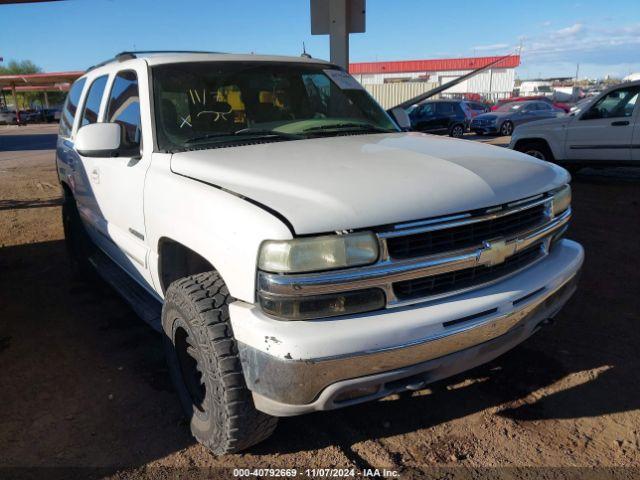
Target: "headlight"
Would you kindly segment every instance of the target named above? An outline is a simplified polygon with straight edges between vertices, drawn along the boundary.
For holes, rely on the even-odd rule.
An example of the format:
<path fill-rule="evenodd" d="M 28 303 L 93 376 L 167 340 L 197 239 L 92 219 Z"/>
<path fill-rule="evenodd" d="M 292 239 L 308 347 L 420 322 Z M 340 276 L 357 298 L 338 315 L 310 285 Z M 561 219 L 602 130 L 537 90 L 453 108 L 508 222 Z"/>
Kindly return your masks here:
<path fill-rule="evenodd" d="M 562 213 L 570 207 L 572 198 L 570 185 L 567 184 L 553 194 L 552 204 L 552 208 L 553 216 L 557 216 Z"/>
<path fill-rule="evenodd" d="M 265 241 L 261 246 L 258 264 L 259 269 L 269 272 L 280 273 L 294 273 L 327 270 L 370 264 L 376 261 L 378 257 L 378 243 L 373 233 L 369 232 L 361 232 L 359 233 L 300 238 L 286 241 Z"/>

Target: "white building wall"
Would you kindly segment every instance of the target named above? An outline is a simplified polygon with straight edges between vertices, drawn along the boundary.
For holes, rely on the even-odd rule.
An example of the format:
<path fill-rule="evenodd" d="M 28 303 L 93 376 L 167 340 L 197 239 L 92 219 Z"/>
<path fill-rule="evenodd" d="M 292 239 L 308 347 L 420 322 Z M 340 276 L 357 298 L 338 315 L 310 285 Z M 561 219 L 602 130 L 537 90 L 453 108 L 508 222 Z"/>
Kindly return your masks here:
<path fill-rule="evenodd" d="M 467 80 L 447 90 L 445 93 L 477 93 L 493 99 L 504 98 L 510 96 L 515 86 L 515 70 L 511 68 L 493 69 L 482 72 Z M 427 81 L 437 85 L 441 85 L 457 78 L 471 72 L 471 70 L 463 70 L 459 71 L 418 72 L 398 73 L 361 74 L 353 76 L 364 85 L 372 85 L 383 84 L 386 80 L 398 78 L 407 78 L 413 80 Z"/>
<path fill-rule="evenodd" d="M 371 95 L 384 109 L 388 109 L 430 90 L 438 86 L 436 84 L 425 82 L 402 82 L 400 83 L 372 84 L 365 84 L 364 87 Z"/>

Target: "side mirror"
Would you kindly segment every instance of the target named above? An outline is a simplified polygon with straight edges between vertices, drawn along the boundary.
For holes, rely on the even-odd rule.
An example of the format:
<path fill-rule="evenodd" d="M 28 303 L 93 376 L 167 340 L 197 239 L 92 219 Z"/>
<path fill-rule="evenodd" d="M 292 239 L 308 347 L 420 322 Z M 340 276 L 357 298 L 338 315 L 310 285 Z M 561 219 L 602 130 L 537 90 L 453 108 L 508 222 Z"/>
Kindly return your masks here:
<path fill-rule="evenodd" d="M 93 123 L 80 128 L 77 133 L 75 141 L 75 147 L 80 155 L 88 157 L 106 157 L 119 156 L 120 154 L 122 139 L 122 128 L 120 124 L 114 123 Z"/>
<path fill-rule="evenodd" d="M 400 129 L 404 131 L 410 130 L 411 126 L 411 121 L 408 114 L 404 109 L 399 107 L 396 107 L 388 111 L 388 112 Z"/>

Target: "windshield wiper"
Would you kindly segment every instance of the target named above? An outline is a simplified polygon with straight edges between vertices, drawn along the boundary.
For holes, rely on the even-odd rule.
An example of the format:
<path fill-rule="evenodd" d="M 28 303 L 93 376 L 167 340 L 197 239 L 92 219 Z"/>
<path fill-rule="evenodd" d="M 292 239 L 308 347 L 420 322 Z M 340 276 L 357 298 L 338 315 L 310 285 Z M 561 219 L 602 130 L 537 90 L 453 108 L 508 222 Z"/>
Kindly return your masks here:
<path fill-rule="evenodd" d="M 370 131 L 384 133 L 397 133 L 397 130 L 388 129 L 369 124 L 353 123 L 338 123 L 334 124 L 310 127 L 302 131 L 306 132 L 321 131 L 338 130 L 347 131 L 351 130 L 356 131 Z"/>
<path fill-rule="evenodd" d="M 185 141 L 185 144 L 188 144 L 213 138 L 223 137 L 230 136 L 234 135 L 234 132 L 214 132 L 208 134 L 191 138 Z"/>
<path fill-rule="evenodd" d="M 214 132 L 204 135 L 191 138 L 186 141 L 185 144 L 190 144 L 211 139 L 217 139 L 223 137 L 245 136 L 274 137 L 294 140 L 295 139 L 302 139 L 306 137 L 304 135 L 294 134 L 265 129 L 256 129 L 247 128 L 232 132 Z M 229 138 L 230 141 L 236 141 L 239 139 Z"/>
<path fill-rule="evenodd" d="M 237 135 L 250 135 L 267 136 L 271 136 L 288 139 L 301 139 L 305 138 L 305 135 L 282 132 L 276 130 L 266 129 L 262 129 L 247 128 L 236 131 L 234 134 Z"/>

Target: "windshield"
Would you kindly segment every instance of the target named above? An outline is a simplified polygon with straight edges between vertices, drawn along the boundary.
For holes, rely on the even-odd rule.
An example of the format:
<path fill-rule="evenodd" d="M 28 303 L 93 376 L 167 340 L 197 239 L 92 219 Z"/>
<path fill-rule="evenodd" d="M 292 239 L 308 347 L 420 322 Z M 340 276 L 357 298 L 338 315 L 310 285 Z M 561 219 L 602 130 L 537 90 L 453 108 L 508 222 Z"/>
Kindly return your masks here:
<path fill-rule="evenodd" d="M 508 103 L 504 104 L 497 108 L 497 111 L 502 112 L 514 112 L 518 110 L 524 106 L 520 103 L 514 102 L 510 103 Z"/>
<path fill-rule="evenodd" d="M 246 142 L 249 137 L 279 140 L 290 140 L 355 132 L 362 133 L 399 131 L 386 113 L 355 80 L 342 71 L 328 65 L 263 62 L 199 62 L 161 65 L 152 68 L 158 148 L 168 151 Z"/>

